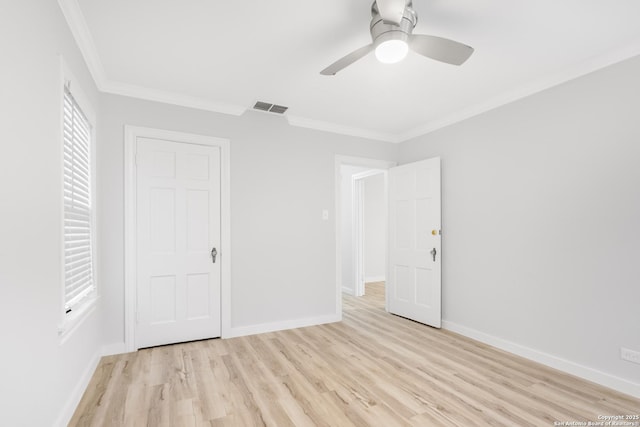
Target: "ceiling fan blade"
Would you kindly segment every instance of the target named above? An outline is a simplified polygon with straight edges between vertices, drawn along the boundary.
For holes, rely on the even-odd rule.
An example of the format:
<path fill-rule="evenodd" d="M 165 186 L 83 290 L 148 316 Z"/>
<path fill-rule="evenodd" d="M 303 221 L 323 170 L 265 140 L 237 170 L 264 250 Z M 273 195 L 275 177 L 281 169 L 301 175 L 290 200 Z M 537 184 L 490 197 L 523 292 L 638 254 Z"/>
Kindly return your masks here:
<path fill-rule="evenodd" d="M 399 25 L 402 20 L 404 13 L 406 4 L 406 0 L 376 0 L 378 11 L 383 20 L 384 23 L 390 24 L 394 24 Z"/>
<path fill-rule="evenodd" d="M 338 72 L 360 59 L 372 51 L 374 47 L 373 44 L 369 44 L 352 52 L 349 54 L 338 60 L 320 72 L 321 75 L 334 75 Z"/>
<path fill-rule="evenodd" d="M 430 35 L 412 35 L 410 39 L 410 48 L 417 53 L 429 58 L 450 64 L 456 65 L 460 65 L 468 59 L 475 50 L 471 47 L 452 40 Z"/>

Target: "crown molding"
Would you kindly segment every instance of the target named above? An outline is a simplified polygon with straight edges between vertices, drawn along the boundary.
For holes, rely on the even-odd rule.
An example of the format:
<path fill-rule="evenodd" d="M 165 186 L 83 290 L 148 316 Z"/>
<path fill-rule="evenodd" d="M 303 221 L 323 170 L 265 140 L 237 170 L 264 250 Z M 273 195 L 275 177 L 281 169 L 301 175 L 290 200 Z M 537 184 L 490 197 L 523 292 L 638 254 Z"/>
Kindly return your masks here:
<path fill-rule="evenodd" d="M 400 142 L 397 135 L 389 133 L 380 132 L 367 129 L 347 126 L 334 123 L 297 116 L 287 115 L 287 118 L 290 125 L 300 127 L 323 131 L 339 134 L 364 138 L 380 141 L 394 143 Z"/>
<path fill-rule="evenodd" d="M 593 57 L 541 79 L 537 80 L 533 83 L 502 94 L 487 101 L 463 109 L 412 129 L 396 136 L 399 142 L 404 142 L 424 135 L 510 103 L 588 74 L 633 57 L 640 55 L 640 39 L 599 56 Z"/>
<path fill-rule="evenodd" d="M 205 99 L 168 91 L 163 91 L 142 86 L 111 81 L 104 83 L 102 91 L 107 93 L 158 102 L 219 113 L 236 116 L 242 115 L 247 109 L 246 107 L 215 102 Z"/>
<path fill-rule="evenodd" d="M 214 102 L 206 99 L 165 91 L 109 80 L 106 73 L 90 31 L 77 0 L 58 0 L 58 3 L 89 70 L 98 90 L 102 92 L 137 98 L 209 111 L 238 116 L 246 112 L 246 107 Z"/>
<path fill-rule="evenodd" d="M 640 40 L 635 40 L 627 45 L 590 59 L 538 80 L 533 83 L 499 95 L 487 101 L 459 110 L 398 134 L 381 132 L 369 129 L 354 127 L 287 114 L 289 125 L 391 143 L 401 143 L 427 134 L 550 88 L 630 58 L 640 55 Z M 120 82 L 112 81 L 108 79 L 86 21 L 77 0 L 57 0 L 60 7 L 98 89 L 102 92 L 176 105 L 197 109 L 238 116 L 247 111 L 247 107 L 216 102 L 207 99 Z"/>
<path fill-rule="evenodd" d="M 98 52 L 83 14 L 76 0 L 58 0 L 59 6 L 66 20 L 70 30 L 78 46 L 96 85 L 98 89 L 102 92 L 106 78 L 103 65 L 97 52 Z"/>

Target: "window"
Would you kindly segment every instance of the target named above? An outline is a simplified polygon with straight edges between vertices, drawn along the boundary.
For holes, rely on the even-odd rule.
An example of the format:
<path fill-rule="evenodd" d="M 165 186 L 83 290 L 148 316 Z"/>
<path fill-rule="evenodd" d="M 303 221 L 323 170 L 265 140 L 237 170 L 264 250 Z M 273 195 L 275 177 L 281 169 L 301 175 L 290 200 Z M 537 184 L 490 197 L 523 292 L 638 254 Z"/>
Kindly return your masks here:
<path fill-rule="evenodd" d="M 71 316 L 96 295 L 95 264 L 95 246 L 92 162 L 92 125 L 69 89 L 69 85 L 65 83 L 63 107 L 63 194 L 64 202 L 63 237 L 64 283 L 63 298 L 66 317 Z"/>

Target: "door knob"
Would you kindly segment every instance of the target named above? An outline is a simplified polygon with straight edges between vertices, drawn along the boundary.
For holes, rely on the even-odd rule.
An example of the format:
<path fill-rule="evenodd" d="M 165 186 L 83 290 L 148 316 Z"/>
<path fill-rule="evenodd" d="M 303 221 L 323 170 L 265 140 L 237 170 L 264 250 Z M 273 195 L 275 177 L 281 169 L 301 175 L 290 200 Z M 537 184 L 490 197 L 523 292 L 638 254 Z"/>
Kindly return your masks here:
<path fill-rule="evenodd" d="M 214 263 L 216 262 L 216 258 L 218 253 L 216 248 L 214 246 L 211 251 L 212 262 Z"/>

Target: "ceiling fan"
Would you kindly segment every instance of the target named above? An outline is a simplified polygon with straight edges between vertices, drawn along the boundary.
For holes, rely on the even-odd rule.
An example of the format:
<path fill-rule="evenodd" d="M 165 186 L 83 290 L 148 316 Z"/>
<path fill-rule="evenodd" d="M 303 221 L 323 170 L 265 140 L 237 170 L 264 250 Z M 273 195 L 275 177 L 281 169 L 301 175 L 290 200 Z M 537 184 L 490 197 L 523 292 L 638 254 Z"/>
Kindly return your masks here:
<path fill-rule="evenodd" d="M 471 47 L 449 39 L 428 35 L 413 35 L 412 32 L 417 23 L 417 15 L 412 6 L 412 0 L 374 0 L 371 9 L 372 18 L 370 28 L 372 43 L 358 49 L 335 62 L 319 73 L 323 75 L 333 75 L 355 62 L 374 50 L 378 61 L 385 63 L 393 63 L 401 61 L 406 55 L 410 49 L 419 54 L 432 59 L 454 65 L 460 65 L 466 61 L 475 50 Z"/>

